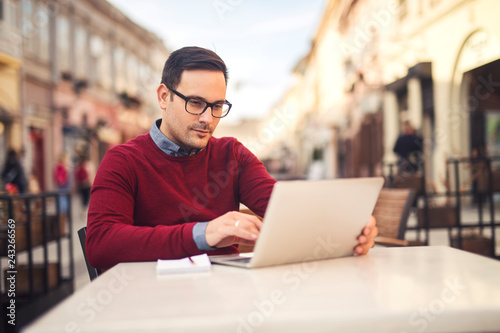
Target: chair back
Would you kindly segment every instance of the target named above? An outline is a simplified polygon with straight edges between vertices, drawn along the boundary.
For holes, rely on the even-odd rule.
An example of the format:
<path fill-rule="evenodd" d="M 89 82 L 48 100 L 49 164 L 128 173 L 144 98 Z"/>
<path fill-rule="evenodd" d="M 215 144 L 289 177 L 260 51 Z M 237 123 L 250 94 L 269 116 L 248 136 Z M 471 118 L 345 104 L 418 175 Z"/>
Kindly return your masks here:
<path fill-rule="evenodd" d="M 86 265 L 88 270 L 89 276 L 91 281 L 101 274 L 102 270 L 95 268 L 89 264 L 88 260 L 87 260 L 85 244 L 86 236 L 86 227 L 82 227 L 82 228 L 78 230 L 78 234 L 82 249 Z"/>
<path fill-rule="evenodd" d="M 409 214 L 415 199 L 415 190 L 411 189 L 401 189 L 383 188 L 377 201 L 373 214 L 377 221 L 377 225 L 379 232 L 379 236 L 375 239 L 376 243 L 386 243 L 382 240 L 395 240 L 395 244 L 385 244 L 388 245 L 406 245 L 404 239 Z M 397 240 L 404 241 L 399 243 Z"/>

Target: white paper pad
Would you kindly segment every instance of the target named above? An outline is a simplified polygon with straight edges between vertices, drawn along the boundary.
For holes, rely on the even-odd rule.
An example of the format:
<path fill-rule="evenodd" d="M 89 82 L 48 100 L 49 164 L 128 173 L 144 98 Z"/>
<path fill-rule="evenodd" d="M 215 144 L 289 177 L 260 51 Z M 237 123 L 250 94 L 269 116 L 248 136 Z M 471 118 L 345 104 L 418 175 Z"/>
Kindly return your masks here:
<path fill-rule="evenodd" d="M 206 253 L 199 255 L 190 257 L 193 262 L 190 261 L 188 257 L 180 259 L 170 260 L 157 260 L 156 271 L 158 275 L 169 274 L 188 273 L 205 272 L 209 271 L 211 267 L 211 263 Z"/>

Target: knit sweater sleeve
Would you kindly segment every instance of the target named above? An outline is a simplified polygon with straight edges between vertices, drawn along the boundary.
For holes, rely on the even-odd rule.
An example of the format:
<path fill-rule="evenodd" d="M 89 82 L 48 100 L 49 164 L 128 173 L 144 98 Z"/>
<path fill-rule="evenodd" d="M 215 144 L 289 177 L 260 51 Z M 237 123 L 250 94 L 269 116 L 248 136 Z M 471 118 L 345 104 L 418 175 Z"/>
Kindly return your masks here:
<path fill-rule="evenodd" d="M 121 262 L 146 261 L 152 261 L 162 258 L 179 258 L 200 253 L 193 239 L 192 232 L 195 223 L 186 223 L 173 225 L 139 226 L 134 225 L 134 208 L 138 185 L 136 173 L 128 155 L 116 149 L 112 149 L 106 155 L 102 161 L 96 176 L 92 190 L 88 216 L 86 246 L 87 257 L 90 264 L 97 268 L 109 268 Z"/>
<path fill-rule="evenodd" d="M 273 188 L 276 180 L 269 175 L 262 162 L 250 151 L 244 146 L 240 142 L 236 141 L 235 146 L 235 153 L 239 168 L 238 182 L 239 200 L 252 211 L 260 216 L 264 216 L 271 194 Z"/>

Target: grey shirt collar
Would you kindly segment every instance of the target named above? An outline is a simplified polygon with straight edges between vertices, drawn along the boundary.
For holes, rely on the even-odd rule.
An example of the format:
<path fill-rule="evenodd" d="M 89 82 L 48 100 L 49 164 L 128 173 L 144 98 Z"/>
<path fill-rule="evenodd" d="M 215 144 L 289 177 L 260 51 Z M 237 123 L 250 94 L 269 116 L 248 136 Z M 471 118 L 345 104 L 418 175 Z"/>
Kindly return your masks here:
<path fill-rule="evenodd" d="M 150 135 L 155 144 L 165 153 L 172 156 L 191 156 L 198 153 L 203 149 L 193 149 L 189 150 L 179 146 L 166 137 L 160 130 L 160 127 L 162 120 L 161 118 L 155 121 L 150 131 Z"/>

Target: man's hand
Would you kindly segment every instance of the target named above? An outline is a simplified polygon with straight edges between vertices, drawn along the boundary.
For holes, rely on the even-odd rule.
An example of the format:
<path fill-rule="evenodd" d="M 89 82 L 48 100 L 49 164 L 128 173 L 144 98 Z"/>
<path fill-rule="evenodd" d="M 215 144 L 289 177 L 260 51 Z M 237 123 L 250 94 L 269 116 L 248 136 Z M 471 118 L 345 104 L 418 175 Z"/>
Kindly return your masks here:
<path fill-rule="evenodd" d="M 367 225 L 363 229 L 361 234 L 358 238 L 359 244 L 355 248 L 355 253 L 359 255 L 363 255 L 368 253 L 370 249 L 374 246 L 374 239 L 378 234 L 378 230 L 376 226 L 376 220 L 372 215 Z"/>
<path fill-rule="evenodd" d="M 255 216 L 234 211 L 225 214 L 209 222 L 206 229 L 205 235 L 207 244 L 213 247 L 226 247 L 235 244 L 254 245 L 258 237 L 262 223 L 259 219 Z"/>

